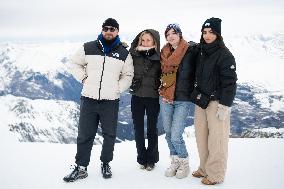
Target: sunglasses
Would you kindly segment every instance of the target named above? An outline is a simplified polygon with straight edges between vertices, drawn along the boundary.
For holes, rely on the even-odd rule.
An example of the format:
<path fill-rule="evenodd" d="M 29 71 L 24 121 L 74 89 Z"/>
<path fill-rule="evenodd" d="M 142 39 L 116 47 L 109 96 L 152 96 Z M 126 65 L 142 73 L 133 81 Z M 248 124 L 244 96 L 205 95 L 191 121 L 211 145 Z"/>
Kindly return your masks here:
<path fill-rule="evenodd" d="M 102 31 L 107 32 L 109 30 L 111 32 L 113 32 L 117 29 L 114 27 L 110 27 L 104 26 L 102 29 Z"/>

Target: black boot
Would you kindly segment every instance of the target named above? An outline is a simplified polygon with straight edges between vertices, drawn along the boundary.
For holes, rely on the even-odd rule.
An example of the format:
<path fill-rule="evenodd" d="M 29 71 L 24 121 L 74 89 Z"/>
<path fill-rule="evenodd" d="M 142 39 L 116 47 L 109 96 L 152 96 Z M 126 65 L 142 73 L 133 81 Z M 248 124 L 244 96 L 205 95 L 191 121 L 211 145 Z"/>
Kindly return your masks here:
<path fill-rule="evenodd" d="M 67 182 L 73 182 L 77 180 L 78 179 L 83 179 L 87 177 L 88 176 L 87 169 L 86 167 L 80 166 L 75 166 L 75 167 L 71 173 L 63 178 L 64 181 Z"/>
<path fill-rule="evenodd" d="M 107 178 L 105 179 L 110 178 L 112 177 L 111 166 L 110 168 L 109 163 L 101 163 L 101 171 L 103 178 Z"/>

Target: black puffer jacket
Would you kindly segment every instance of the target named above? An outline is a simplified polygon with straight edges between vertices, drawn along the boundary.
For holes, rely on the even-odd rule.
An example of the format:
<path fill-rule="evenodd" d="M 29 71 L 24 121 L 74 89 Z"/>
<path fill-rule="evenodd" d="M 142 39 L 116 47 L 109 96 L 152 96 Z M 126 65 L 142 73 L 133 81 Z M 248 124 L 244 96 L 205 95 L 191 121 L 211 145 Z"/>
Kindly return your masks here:
<path fill-rule="evenodd" d="M 190 45 L 181 62 L 177 71 L 175 95 L 174 101 L 189 101 L 190 99 L 190 95 L 193 90 L 194 86 L 195 72 L 195 68 L 196 50 L 196 44 L 193 42 L 189 42 Z"/>
<path fill-rule="evenodd" d="M 206 94 L 210 96 L 210 95 L 214 94 L 214 97 L 212 97 L 212 100 L 219 100 L 219 103 L 226 106 L 231 106 L 236 93 L 236 83 L 237 79 L 236 70 L 236 65 L 234 57 L 224 43 L 223 40 L 220 39 L 210 44 L 200 43 L 197 48 L 198 54 L 196 65 L 196 83 L 197 87 L 201 92 Z"/>
<path fill-rule="evenodd" d="M 132 56 L 133 60 L 134 70 L 134 79 L 142 78 L 143 77 L 141 85 L 139 89 L 135 92 L 132 94 L 141 97 L 148 97 L 157 98 L 159 97 L 158 90 L 160 83 L 161 66 L 160 61 L 160 36 L 158 32 L 158 31 L 151 29 L 146 29 L 148 30 L 143 30 L 149 32 L 152 34 L 157 45 L 157 50 L 150 53 L 150 56 L 142 53 L 138 51 L 135 49 L 137 46 L 139 41 L 139 37 L 143 31 L 139 33 L 136 37 L 131 44 L 130 52 Z"/>

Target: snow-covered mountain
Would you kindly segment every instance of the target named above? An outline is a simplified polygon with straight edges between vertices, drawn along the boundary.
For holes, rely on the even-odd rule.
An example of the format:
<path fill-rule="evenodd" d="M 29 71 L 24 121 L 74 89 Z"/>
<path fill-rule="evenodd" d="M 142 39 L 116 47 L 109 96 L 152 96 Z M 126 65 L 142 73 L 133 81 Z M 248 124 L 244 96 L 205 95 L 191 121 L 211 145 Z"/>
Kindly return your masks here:
<path fill-rule="evenodd" d="M 80 43 L 47 43 L 39 44 L 17 43 L 0 43 L 0 109 L 2 114 L 5 115 L 1 125 L 16 134 L 17 138 L 21 141 L 38 141 L 68 143 L 74 143 L 76 140 L 80 98 L 81 84 L 76 81 L 68 71 L 69 56 L 78 48 L 83 44 Z M 276 34 L 268 36 L 261 35 L 241 36 L 224 36 L 227 45 L 233 53 L 237 61 L 238 83 L 238 87 L 236 99 L 232 111 L 232 124 L 231 133 L 232 137 L 284 137 L 284 133 L 282 128 L 284 128 L 284 78 L 282 75 L 284 55 L 284 34 Z M 127 91 L 121 95 L 117 136 L 117 141 L 132 140 L 134 136 L 130 107 L 130 100 L 131 96 Z M 187 126 L 193 126 L 193 105 L 187 120 Z M 275 135 L 267 134 L 268 130 L 262 128 L 273 128 Z M 159 122 L 159 134 L 164 133 L 160 122 Z M 96 142 L 100 143 L 100 133 Z"/>
<path fill-rule="evenodd" d="M 67 100 L 78 101 L 78 95 L 80 94 L 81 86 L 68 72 L 68 68 L 66 65 L 68 62 L 68 56 L 80 46 L 77 44 L 61 43 L 59 44 L 49 44 L 45 45 L 33 44 L 0 44 L 0 90 L 1 95 L 9 94 L 25 97 L 32 99 L 50 99 Z"/>

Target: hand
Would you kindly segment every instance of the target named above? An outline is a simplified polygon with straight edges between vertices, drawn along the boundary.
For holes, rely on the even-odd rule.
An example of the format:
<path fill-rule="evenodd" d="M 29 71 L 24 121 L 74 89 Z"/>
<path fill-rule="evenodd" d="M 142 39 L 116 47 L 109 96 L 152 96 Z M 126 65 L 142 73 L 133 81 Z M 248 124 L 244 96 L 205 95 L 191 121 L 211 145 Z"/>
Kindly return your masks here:
<path fill-rule="evenodd" d="M 164 103 L 173 104 L 173 101 L 169 100 L 165 98 L 162 98 L 162 99 Z"/>
<path fill-rule="evenodd" d="M 216 117 L 217 117 L 222 121 L 224 121 L 227 117 L 228 119 L 229 113 L 230 115 L 231 108 L 227 106 L 220 104 L 218 104 L 218 108 L 217 110 Z"/>

